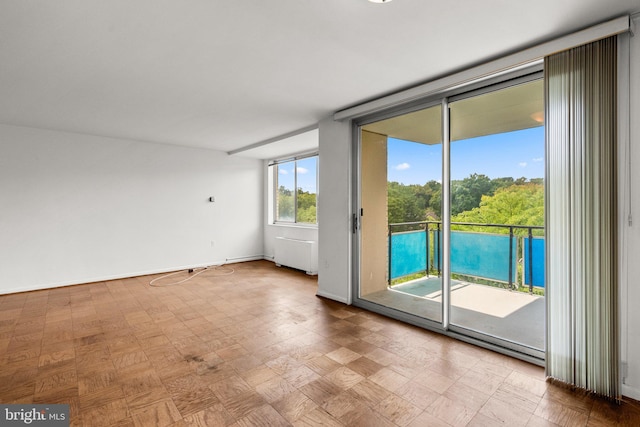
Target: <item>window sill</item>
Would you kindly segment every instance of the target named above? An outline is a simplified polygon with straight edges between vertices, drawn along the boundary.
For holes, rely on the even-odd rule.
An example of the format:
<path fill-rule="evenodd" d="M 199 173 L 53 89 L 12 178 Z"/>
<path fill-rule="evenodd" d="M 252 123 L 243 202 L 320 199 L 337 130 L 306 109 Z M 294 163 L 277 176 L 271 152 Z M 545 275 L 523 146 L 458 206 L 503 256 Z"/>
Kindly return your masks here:
<path fill-rule="evenodd" d="M 318 224 L 311 224 L 295 223 L 277 222 L 273 222 L 275 223 L 270 223 L 267 225 L 272 226 L 286 228 L 293 228 L 312 229 L 318 229 Z"/>

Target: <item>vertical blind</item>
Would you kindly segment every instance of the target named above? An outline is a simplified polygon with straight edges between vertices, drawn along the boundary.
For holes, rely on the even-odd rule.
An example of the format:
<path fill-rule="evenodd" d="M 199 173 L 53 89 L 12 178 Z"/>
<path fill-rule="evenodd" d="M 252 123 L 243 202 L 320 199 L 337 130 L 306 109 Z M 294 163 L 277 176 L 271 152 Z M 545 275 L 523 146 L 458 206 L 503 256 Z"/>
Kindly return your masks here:
<path fill-rule="evenodd" d="M 616 236 L 616 147 L 617 37 L 615 36 L 545 57 L 545 107 L 547 174 L 547 234 L 548 238 L 546 367 L 548 376 L 615 399 L 621 398 L 618 371 Z"/>

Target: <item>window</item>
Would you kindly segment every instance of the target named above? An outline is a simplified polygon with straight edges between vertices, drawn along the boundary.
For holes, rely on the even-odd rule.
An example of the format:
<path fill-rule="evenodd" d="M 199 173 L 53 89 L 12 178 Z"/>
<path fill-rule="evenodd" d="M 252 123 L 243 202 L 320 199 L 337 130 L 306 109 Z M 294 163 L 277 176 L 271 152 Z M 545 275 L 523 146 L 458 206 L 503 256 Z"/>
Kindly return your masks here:
<path fill-rule="evenodd" d="M 314 155 L 309 157 L 299 158 L 290 161 L 274 162 L 273 166 L 275 177 L 274 203 L 275 207 L 275 222 L 313 224 L 317 223 L 316 213 L 317 199 L 317 168 L 318 156 Z"/>

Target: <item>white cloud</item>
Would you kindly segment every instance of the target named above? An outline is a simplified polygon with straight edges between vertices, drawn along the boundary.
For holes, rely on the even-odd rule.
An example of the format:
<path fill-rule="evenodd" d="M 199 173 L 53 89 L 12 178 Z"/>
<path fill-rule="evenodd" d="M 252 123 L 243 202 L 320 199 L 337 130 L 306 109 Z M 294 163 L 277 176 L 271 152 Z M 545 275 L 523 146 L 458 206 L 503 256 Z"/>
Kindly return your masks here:
<path fill-rule="evenodd" d="M 533 158 L 532 161 L 535 162 L 541 162 L 545 159 L 543 157 L 539 157 L 537 158 Z"/>
<path fill-rule="evenodd" d="M 525 167 L 527 166 L 527 162 L 521 162 L 517 164 L 519 165 L 519 166 L 524 168 Z"/>
<path fill-rule="evenodd" d="M 308 173 L 308 169 L 307 169 L 303 167 L 297 167 L 297 169 L 296 169 L 299 174 L 304 174 Z"/>
<path fill-rule="evenodd" d="M 279 174 L 286 175 L 288 174 L 288 171 L 284 169 L 280 168 L 278 170 Z"/>
<path fill-rule="evenodd" d="M 396 170 L 401 171 L 409 169 L 411 167 L 410 164 L 409 164 L 405 162 L 405 163 L 398 164 L 395 168 Z"/>

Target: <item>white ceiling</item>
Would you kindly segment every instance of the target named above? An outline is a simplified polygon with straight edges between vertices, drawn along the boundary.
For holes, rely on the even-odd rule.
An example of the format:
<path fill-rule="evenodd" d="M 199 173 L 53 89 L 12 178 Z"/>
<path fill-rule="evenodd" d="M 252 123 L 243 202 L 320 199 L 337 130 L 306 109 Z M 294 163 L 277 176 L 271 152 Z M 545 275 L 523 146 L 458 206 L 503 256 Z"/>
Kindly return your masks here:
<path fill-rule="evenodd" d="M 311 126 L 334 111 L 465 68 L 487 60 L 628 13 L 640 11 L 640 0 L 541 0 L 525 3 L 506 0 L 398 0 L 385 4 L 374 4 L 364 0 L 197 0 L 183 1 L 161 0 L 0 0 L 0 123 L 230 151 Z"/>

